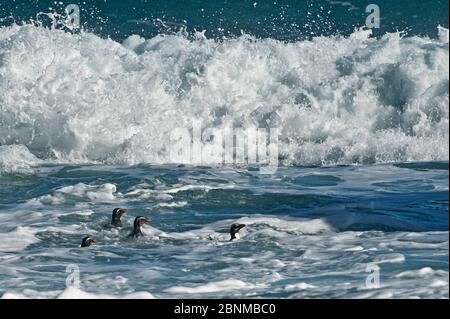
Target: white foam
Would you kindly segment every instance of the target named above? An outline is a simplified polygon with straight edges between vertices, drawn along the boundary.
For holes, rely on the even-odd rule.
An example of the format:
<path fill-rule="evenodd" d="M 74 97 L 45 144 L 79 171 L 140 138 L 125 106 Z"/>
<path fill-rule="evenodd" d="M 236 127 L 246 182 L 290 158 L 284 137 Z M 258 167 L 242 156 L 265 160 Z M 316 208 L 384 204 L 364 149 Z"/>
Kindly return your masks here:
<path fill-rule="evenodd" d="M 29 152 L 28 148 L 23 145 L 14 145 L 4 146 L 0 145 L 0 173 L 33 173 L 33 167 L 43 162 Z"/>
<path fill-rule="evenodd" d="M 83 216 L 90 216 L 96 213 L 92 210 L 88 209 L 84 210 L 70 212 L 59 214 L 62 215 L 71 215 L 73 214 Z"/>
<path fill-rule="evenodd" d="M 56 297 L 59 299 L 154 299 L 153 295 L 147 292 L 137 292 L 128 294 L 120 295 L 114 295 L 102 294 L 92 293 L 86 292 L 78 288 L 74 287 L 68 287 L 61 293 Z"/>
<path fill-rule="evenodd" d="M 5 233 L 0 233 L 0 251 L 5 252 L 14 252 L 21 251 L 31 244 L 35 243 L 39 241 L 34 235 L 36 231 L 28 227 L 22 227 L 20 226 L 9 232 Z"/>
<path fill-rule="evenodd" d="M 2 295 L 1 299 L 27 299 L 25 295 L 18 293 L 6 292 Z"/>
<path fill-rule="evenodd" d="M 57 190 L 56 192 L 74 195 L 76 196 L 88 198 L 93 201 L 109 201 L 114 200 L 115 196 L 113 195 L 118 191 L 115 185 L 110 183 L 106 183 L 101 185 L 89 185 L 82 183 L 80 183 L 75 185 L 71 186 L 64 187 Z"/>
<path fill-rule="evenodd" d="M 405 271 L 398 274 L 394 277 L 401 278 L 428 278 L 432 277 L 436 275 L 443 275 L 447 274 L 448 277 L 448 272 L 436 270 L 434 270 L 430 267 L 425 267 L 420 269 L 416 270 Z"/>
<path fill-rule="evenodd" d="M 285 290 L 289 291 L 298 290 L 302 290 L 318 288 L 314 285 L 313 285 L 305 283 L 301 282 L 303 283 L 291 284 L 286 286 L 285 289 Z"/>
<path fill-rule="evenodd" d="M 441 280 L 437 279 L 439 280 L 433 280 L 430 285 L 430 287 L 434 287 L 432 288 L 439 287 L 437 288 L 442 287 L 447 287 L 448 290 L 449 285 L 449 281 L 447 280 Z"/>
<path fill-rule="evenodd" d="M 51 194 L 47 195 L 44 195 L 39 198 L 36 200 L 32 200 L 27 204 L 31 204 L 40 203 L 44 205 L 59 205 L 64 203 L 65 202 L 65 198 L 60 194 L 50 195 Z"/>
<path fill-rule="evenodd" d="M 334 230 L 327 222 L 321 219 L 306 220 L 300 219 L 284 219 L 276 217 L 266 217 L 244 217 L 237 220 L 223 220 L 203 226 L 203 227 L 183 232 L 173 232 L 167 233 L 150 226 L 145 226 L 145 234 L 149 235 L 175 239 L 179 239 L 186 240 L 190 239 L 211 240 L 213 244 L 217 245 L 224 244 L 234 244 L 237 240 L 230 242 L 229 228 L 232 223 L 242 223 L 248 226 L 244 228 L 236 235 L 236 239 L 251 239 L 255 237 L 271 237 L 286 238 L 286 236 L 299 235 L 310 235 L 319 234 L 328 231 Z M 274 260 L 273 267 L 283 267 L 282 262 Z"/>
<path fill-rule="evenodd" d="M 185 191 L 194 190 L 200 190 L 208 192 L 209 191 L 213 189 L 217 189 L 215 187 L 207 185 L 185 185 L 177 187 L 162 191 L 165 193 L 170 194 L 174 194 Z"/>
<path fill-rule="evenodd" d="M 57 294 L 56 297 L 58 299 L 152 299 L 156 298 L 150 293 L 146 292 L 136 292 L 127 294 L 117 295 L 104 294 L 92 293 L 86 292 L 79 288 L 71 286 L 66 288 L 65 290 Z M 40 298 L 51 298 L 50 294 L 42 293 L 37 293 L 33 291 L 27 291 L 32 296 L 28 296 L 24 293 L 14 292 L 6 292 L 2 295 L 1 299 L 17 299 Z"/>
<path fill-rule="evenodd" d="M 130 50 L 136 50 L 136 48 L 140 45 L 144 44 L 146 41 L 145 39 L 137 35 L 134 35 L 130 36 L 122 42 L 122 45 Z"/>
<path fill-rule="evenodd" d="M 177 286 L 171 287 L 166 289 L 165 292 L 183 294 L 202 294 L 209 293 L 226 292 L 235 290 L 250 289 L 255 289 L 258 285 L 249 284 L 237 279 L 228 279 L 226 280 L 211 282 L 206 284 L 193 287 L 183 286 Z"/>
<path fill-rule="evenodd" d="M 164 203 L 159 203 L 154 207 L 169 208 L 180 208 L 185 206 L 188 205 L 188 202 L 184 201 L 179 201 L 181 202 Z"/>
<path fill-rule="evenodd" d="M 269 39 L 256 40 L 248 36 L 217 42 L 199 34 L 196 40 L 190 40 L 183 35 L 157 36 L 149 40 L 133 35 L 121 44 L 89 33 L 73 34 L 28 25 L 0 28 L 0 47 L 2 78 L 6 79 L 0 88 L 1 109 L 0 145 L 25 144 L 33 151 L 51 158 L 72 161 L 100 161 L 108 163 L 170 163 L 170 133 L 179 127 L 190 128 L 193 120 L 200 119 L 204 127 L 226 131 L 232 127 L 245 128 L 260 126 L 257 122 L 276 112 L 279 116 L 279 151 L 285 163 L 311 164 L 444 160 L 449 159 L 448 110 L 448 29 L 440 28 L 441 39 L 404 37 L 399 33 L 387 34 L 380 39 L 371 38 L 368 31 L 357 31 L 348 37 L 317 37 L 310 41 L 286 43 Z M 204 141 L 203 145 L 214 151 L 212 156 L 204 155 L 207 163 L 220 153 L 217 145 Z M 15 161 L 7 161 L 7 167 Z"/>
<path fill-rule="evenodd" d="M 387 263 L 391 263 L 395 264 L 398 263 L 402 263 L 405 261 L 405 257 L 403 254 L 397 253 L 393 253 L 389 254 L 384 254 L 376 256 L 375 260 L 374 258 L 374 263 L 380 264 Z"/>
<path fill-rule="evenodd" d="M 267 225 L 273 227 L 278 231 L 288 232 L 292 233 L 301 234 L 316 234 L 321 233 L 327 231 L 331 231 L 335 229 L 323 219 L 284 219 L 273 217 L 245 217 L 240 219 L 236 222 L 241 223 L 248 225 Z"/>
<path fill-rule="evenodd" d="M 438 28 L 439 38 L 442 43 L 449 43 L 449 29 L 443 28 L 445 27 L 438 26 Z"/>

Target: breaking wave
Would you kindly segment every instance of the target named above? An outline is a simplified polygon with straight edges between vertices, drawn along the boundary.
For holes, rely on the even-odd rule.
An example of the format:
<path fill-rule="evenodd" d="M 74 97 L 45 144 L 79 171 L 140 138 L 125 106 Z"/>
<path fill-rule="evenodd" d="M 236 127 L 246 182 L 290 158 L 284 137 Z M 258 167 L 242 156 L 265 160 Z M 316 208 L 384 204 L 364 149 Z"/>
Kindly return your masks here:
<path fill-rule="evenodd" d="M 193 120 L 200 120 L 202 127 L 226 131 L 232 128 L 246 129 L 268 125 L 269 119 L 279 130 L 279 156 L 283 164 L 314 165 L 449 160 L 449 74 L 448 29 L 440 28 L 441 38 L 407 37 L 400 33 L 388 34 L 376 39 L 366 30 L 358 30 L 349 36 L 317 37 L 312 40 L 286 43 L 270 39 L 256 39 L 247 35 L 221 41 L 208 39 L 199 32 L 195 37 L 182 34 L 157 36 L 148 40 L 134 35 L 119 43 L 85 32 L 76 34 L 29 25 L 0 27 L 0 145 L 24 145 L 37 158 L 47 160 L 100 162 L 117 164 L 170 163 L 171 132 L 178 128 L 191 128 Z M 205 139 L 203 143 L 215 148 L 212 139 Z M 28 158 L 32 156 L 21 147 L 16 148 Z"/>

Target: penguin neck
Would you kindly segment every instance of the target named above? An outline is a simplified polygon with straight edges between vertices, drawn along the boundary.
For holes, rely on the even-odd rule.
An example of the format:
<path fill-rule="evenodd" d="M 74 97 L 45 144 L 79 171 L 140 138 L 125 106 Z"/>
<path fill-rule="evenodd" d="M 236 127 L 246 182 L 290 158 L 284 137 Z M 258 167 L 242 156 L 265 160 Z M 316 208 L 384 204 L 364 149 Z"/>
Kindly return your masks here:
<path fill-rule="evenodd" d="M 114 216 L 116 217 L 113 217 L 111 222 L 112 226 L 117 227 L 122 227 L 122 223 L 120 217 Z"/>
<path fill-rule="evenodd" d="M 142 226 L 140 225 L 135 225 L 133 232 L 134 236 L 137 237 L 142 236 L 144 235 L 142 230 Z"/>
<path fill-rule="evenodd" d="M 230 241 L 236 240 L 240 238 L 240 237 L 239 233 L 235 233 L 233 234 L 232 232 Z"/>
<path fill-rule="evenodd" d="M 89 247 L 91 244 L 92 243 L 88 240 L 84 240 L 81 245 L 81 247 Z"/>

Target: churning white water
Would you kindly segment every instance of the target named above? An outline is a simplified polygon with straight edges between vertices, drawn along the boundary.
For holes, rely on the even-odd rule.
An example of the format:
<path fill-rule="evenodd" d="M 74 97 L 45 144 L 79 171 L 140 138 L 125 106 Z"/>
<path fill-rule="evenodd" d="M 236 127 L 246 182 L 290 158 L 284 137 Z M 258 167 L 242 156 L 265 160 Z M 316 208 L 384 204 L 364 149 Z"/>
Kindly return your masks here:
<path fill-rule="evenodd" d="M 32 154 L 43 160 L 94 161 L 117 164 L 166 163 L 170 161 L 171 132 L 177 128 L 191 128 L 193 120 L 201 120 L 202 127 L 222 130 L 261 127 L 266 119 L 277 117 L 279 158 L 286 164 L 308 165 L 448 160 L 449 79 L 448 30 L 442 27 L 440 40 L 421 37 L 404 37 L 401 33 L 387 34 L 378 39 L 371 37 L 370 31 L 359 30 L 347 37 L 317 37 L 310 41 L 286 43 L 270 39 L 257 39 L 247 36 L 220 41 L 207 39 L 200 32 L 195 38 L 184 35 L 160 35 L 150 39 L 133 36 L 120 43 L 88 33 L 75 34 L 28 25 L 0 28 L 0 145 L 25 145 Z M 1 149 L 0 167 L 7 167 L 6 158 L 16 157 L 22 161 L 31 160 L 24 147 Z M 220 147 L 211 140 L 203 140 L 204 146 Z"/>

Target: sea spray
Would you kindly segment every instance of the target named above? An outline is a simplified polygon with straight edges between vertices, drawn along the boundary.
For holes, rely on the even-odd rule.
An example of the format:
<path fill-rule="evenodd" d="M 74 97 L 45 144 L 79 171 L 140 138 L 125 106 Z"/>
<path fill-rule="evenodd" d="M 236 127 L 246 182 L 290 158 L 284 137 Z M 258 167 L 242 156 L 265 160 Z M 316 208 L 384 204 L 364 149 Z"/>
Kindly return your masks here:
<path fill-rule="evenodd" d="M 115 164 L 170 163 L 170 133 L 177 128 L 190 128 L 194 119 L 200 119 L 205 127 L 219 130 L 259 128 L 259 123 L 254 120 L 254 110 L 263 109 L 262 117 L 275 112 L 279 117 L 279 156 L 281 164 L 316 165 L 436 160 L 448 160 L 448 43 L 444 28 L 440 27 L 441 37 L 436 39 L 415 36 L 406 38 L 402 33 L 387 34 L 378 39 L 371 37 L 369 30 L 358 30 L 347 37 L 316 37 L 311 40 L 286 43 L 270 39 L 256 39 L 247 35 L 222 41 L 209 39 L 200 34 L 195 39 L 182 35 L 159 35 L 150 39 L 133 36 L 120 43 L 85 32 L 76 34 L 29 25 L 14 26 L 0 28 L 0 145 L 25 145 L 32 154 L 46 160 L 89 162 L 95 161 Z M 207 149 L 209 141 L 203 140 L 203 146 Z"/>

